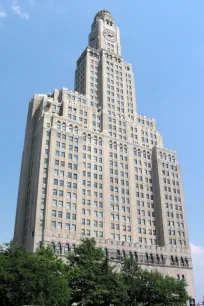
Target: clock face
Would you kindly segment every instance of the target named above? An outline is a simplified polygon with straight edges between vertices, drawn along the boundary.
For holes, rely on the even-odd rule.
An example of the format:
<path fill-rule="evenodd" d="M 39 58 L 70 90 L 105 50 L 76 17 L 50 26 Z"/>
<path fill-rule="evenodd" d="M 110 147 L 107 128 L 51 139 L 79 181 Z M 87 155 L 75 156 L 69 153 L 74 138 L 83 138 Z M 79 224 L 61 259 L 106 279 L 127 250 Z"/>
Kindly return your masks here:
<path fill-rule="evenodd" d="M 108 29 L 104 30 L 104 34 L 103 32 L 105 38 L 110 41 L 113 42 L 117 41 L 116 40 L 116 34 L 112 31 Z"/>

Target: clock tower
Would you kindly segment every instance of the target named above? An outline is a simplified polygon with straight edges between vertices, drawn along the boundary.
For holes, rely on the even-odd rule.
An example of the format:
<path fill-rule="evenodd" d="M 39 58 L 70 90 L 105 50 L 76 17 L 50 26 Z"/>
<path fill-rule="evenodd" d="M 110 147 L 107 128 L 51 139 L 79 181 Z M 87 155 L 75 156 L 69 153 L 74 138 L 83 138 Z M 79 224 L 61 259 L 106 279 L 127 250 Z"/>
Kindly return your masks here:
<path fill-rule="evenodd" d="M 100 51 L 102 49 L 112 52 L 116 54 L 121 55 L 120 34 L 119 28 L 115 25 L 114 20 L 111 14 L 111 13 L 106 10 L 101 10 L 96 14 L 92 25 L 90 34 L 89 35 L 89 46 Z"/>
<path fill-rule="evenodd" d="M 136 100 L 135 94 L 134 77 L 131 64 L 125 62 L 121 54 L 120 31 L 115 22 L 110 12 L 106 10 L 102 10 L 97 12 L 94 18 L 88 40 L 88 46 L 78 59 L 75 74 L 75 91 L 89 96 L 90 100 L 90 106 L 98 107 L 98 110 L 102 110 L 102 124 L 101 128 L 105 133 L 108 132 L 108 114 L 115 115 L 116 114 L 123 119 L 128 118 L 133 120 L 136 113 L 136 104 L 132 102 Z"/>

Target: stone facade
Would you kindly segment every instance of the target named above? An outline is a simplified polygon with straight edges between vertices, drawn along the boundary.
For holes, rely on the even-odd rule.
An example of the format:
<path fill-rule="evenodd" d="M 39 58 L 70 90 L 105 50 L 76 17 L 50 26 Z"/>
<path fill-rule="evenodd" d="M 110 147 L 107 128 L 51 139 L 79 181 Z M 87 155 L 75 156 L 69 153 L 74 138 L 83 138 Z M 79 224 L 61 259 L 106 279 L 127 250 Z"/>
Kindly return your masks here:
<path fill-rule="evenodd" d="M 156 130 L 156 120 L 139 115 L 136 111 L 136 99 L 132 65 L 124 61 L 121 54 L 120 33 L 111 14 L 106 11 L 100 11 L 95 16 L 89 36 L 89 45 L 78 59 L 75 75 L 75 92 L 64 88 L 45 95 L 34 95 L 29 105 L 28 115 L 19 188 L 14 237 L 14 241 L 32 251 L 41 245 L 51 244 L 57 253 L 63 255 L 77 244 L 82 237 L 95 237 L 97 244 L 103 248 L 110 259 L 119 262 L 123 256 L 134 256 L 142 266 L 148 269 L 154 269 L 178 278 L 185 278 L 188 283 L 189 294 L 194 297 L 194 291 L 191 256 L 187 228 L 180 170 L 175 151 L 164 149 L 161 134 Z"/>

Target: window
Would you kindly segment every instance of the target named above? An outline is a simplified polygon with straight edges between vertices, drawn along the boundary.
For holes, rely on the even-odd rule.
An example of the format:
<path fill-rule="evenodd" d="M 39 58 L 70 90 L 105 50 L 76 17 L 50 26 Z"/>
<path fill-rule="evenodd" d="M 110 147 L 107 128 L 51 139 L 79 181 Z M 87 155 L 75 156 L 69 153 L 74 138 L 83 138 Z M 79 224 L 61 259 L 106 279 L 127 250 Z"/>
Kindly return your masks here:
<path fill-rule="evenodd" d="M 59 207 L 63 207 L 63 201 L 60 200 L 58 203 L 59 205 Z"/>
<path fill-rule="evenodd" d="M 52 228 L 56 228 L 56 221 L 52 221 L 51 224 L 51 226 Z"/>
<path fill-rule="evenodd" d="M 61 229 L 62 229 L 62 222 L 58 222 L 58 228 Z"/>
<path fill-rule="evenodd" d="M 66 223 L 66 229 L 69 230 L 70 230 L 70 224 L 68 223 Z"/>
<path fill-rule="evenodd" d="M 74 224 L 72 224 L 72 232 L 76 232 L 76 225 Z"/>
<path fill-rule="evenodd" d="M 53 199 L 52 201 L 52 205 L 56 207 L 57 203 L 57 200 Z"/>
<path fill-rule="evenodd" d="M 52 210 L 52 217 L 56 217 L 56 210 Z"/>

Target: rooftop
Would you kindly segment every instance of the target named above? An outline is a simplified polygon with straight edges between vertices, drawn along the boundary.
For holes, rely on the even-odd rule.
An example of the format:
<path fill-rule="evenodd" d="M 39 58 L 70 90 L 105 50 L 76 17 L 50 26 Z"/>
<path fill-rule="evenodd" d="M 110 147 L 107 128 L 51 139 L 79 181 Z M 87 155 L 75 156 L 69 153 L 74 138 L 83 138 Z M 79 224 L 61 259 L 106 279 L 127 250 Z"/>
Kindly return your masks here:
<path fill-rule="evenodd" d="M 97 12 L 94 18 L 94 20 L 98 17 L 102 15 L 107 15 L 113 19 L 113 17 L 109 11 L 105 10 L 101 10 Z"/>

